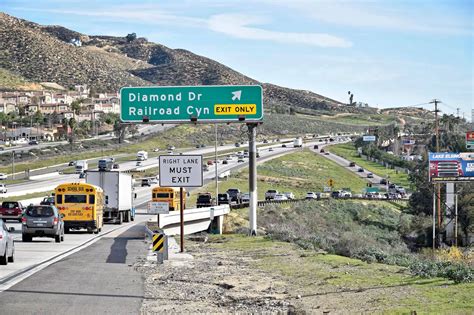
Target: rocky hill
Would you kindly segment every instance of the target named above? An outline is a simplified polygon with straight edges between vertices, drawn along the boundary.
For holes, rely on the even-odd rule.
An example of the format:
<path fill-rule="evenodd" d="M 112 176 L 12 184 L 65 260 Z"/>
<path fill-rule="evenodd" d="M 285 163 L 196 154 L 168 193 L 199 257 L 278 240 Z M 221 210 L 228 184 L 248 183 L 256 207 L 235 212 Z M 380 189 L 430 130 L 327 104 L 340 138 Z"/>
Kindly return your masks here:
<path fill-rule="evenodd" d="M 315 110 L 355 111 L 353 107 L 344 107 L 342 103 L 309 91 L 303 91 L 285 88 L 270 84 L 263 84 L 215 61 L 181 49 L 171 49 L 162 45 L 149 42 L 143 38 L 135 38 L 85 35 L 60 26 L 44 26 L 0 13 L 0 68 L 29 82 L 54 82 L 66 87 L 71 87 L 77 84 L 86 84 L 100 91 L 117 90 L 124 86 L 165 85 L 215 85 L 238 84 L 262 84 L 264 88 L 264 96 L 267 107 L 277 107 L 281 108 L 296 107 Z"/>

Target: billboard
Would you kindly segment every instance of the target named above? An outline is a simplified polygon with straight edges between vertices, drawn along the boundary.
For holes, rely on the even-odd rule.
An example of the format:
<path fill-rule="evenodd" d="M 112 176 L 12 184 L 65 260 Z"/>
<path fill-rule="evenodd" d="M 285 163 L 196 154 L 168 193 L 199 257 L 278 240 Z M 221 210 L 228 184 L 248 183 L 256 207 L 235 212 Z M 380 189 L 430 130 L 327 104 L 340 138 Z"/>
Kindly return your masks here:
<path fill-rule="evenodd" d="M 463 153 L 437 152 L 429 152 L 429 178 L 431 182 L 451 182 L 474 181 L 474 153 L 465 152 Z"/>
<path fill-rule="evenodd" d="M 416 144 L 415 143 L 415 140 L 413 139 L 403 139 L 402 141 L 403 145 L 407 146 L 412 145 Z"/>

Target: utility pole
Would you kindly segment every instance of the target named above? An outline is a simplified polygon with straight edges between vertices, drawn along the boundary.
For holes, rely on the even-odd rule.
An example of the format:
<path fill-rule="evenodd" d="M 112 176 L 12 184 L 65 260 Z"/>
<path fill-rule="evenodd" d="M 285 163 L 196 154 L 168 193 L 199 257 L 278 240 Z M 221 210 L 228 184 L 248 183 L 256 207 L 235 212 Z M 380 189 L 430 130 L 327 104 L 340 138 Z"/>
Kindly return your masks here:
<path fill-rule="evenodd" d="M 15 177 L 15 152 L 16 151 L 12 150 L 12 178 L 14 181 Z"/>
<path fill-rule="evenodd" d="M 438 111 L 439 113 L 438 107 L 438 103 L 442 102 L 434 98 L 434 100 L 429 103 L 434 103 L 435 107 L 435 132 L 436 148 L 436 152 L 440 152 L 439 135 L 439 124 Z M 437 201 L 438 228 L 438 238 L 441 242 L 441 233 L 440 235 L 441 227 L 441 186 L 438 182 L 436 185 L 436 189 L 437 193 L 436 195 Z"/>

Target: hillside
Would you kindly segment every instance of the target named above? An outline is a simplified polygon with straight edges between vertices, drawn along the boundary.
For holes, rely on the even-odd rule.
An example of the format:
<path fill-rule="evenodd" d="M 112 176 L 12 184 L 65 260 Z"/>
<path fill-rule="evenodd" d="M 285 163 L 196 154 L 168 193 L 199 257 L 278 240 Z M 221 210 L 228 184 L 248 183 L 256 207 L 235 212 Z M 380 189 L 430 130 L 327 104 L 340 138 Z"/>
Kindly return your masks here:
<path fill-rule="evenodd" d="M 9 73 L 17 79 L 29 82 L 54 82 L 68 88 L 78 84 L 86 84 L 100 91 L 117 90 L 124 86 L 165 85 L 214 85 L 237 84 L 262 84 L 264 88 L 264 99 L 267 108 L 279 108 L 284 111 L 291 107 L 296 107 L 314 110 L 352 112 L 358 110 L 344 106 L 339 102 L 312 92 L 290 89 L 266 83 L 261 83 L 215 61 L 182 49 L 171 49 L 162 45 L 149 42 L 143 38 L 129 40 L 125 37 L 99 36 L 91 36 L 79 33 L 60 26 L 44 26 L 0 13 L 0 68 Z M 13 88 L 4 81 L 0 80 L 0 88 Z M 80 40 L 81 45 L 72 45 L 70 40 Z"/>

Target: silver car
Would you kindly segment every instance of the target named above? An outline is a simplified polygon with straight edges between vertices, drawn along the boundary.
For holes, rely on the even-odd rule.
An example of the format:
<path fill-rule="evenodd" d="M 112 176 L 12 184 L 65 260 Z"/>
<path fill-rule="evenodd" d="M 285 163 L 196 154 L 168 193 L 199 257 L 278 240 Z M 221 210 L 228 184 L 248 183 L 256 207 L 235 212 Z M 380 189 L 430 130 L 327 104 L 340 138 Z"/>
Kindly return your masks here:
<path fill-rule="evenodd" d="M 28 206 L 23 215 L 22 220 L 22 242 L 28 242 L 32 241 L 32 237 L 50 237 L 55 239 L 56 243 L 59 243 L 64 240 L 64 225 L 63 216 L 54 205 L 39 205 L 35 206 Z"/>
<path fill-rule="evenodd" d="M 15 252 L 13 237 L 10 233 L 15 231 L 14 230 L 13 226 L 8 229 L 4 221 L 0 218 L 0 265 L 6 265 L 10 262 L 14 262 L 14 250 Z"/>

